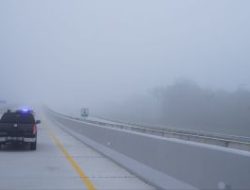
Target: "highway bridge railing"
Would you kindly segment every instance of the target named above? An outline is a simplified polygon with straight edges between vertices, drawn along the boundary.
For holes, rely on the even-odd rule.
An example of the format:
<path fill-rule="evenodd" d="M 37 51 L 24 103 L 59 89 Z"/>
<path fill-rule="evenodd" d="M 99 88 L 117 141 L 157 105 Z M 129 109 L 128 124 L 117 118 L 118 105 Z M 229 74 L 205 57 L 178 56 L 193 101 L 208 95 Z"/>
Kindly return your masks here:
<path fill-rule="evenodd" d="M 206 137 L 199 135 L 203 143 L 198 143 L 192 139 L 195 134 L 186 134 L 190 139 L 180 140 L 183 134 L 178 131 L 174 131 L 146 128 L 143 126 L 135 126 L 127 124 L 121 124 L 96 118 L 88 119 L 79 118 L 57 113 L 47 109 L 47 116 L 66 132 L 86 144 L 110 158 L 147 182 L 154 185 L 159 189 L 215 189 L 220 190 L 245 189 L 249 189 L 250 185 L 250 174 L 249 170 L 250 160 L 250 152 L 241 150 L 234 148 L 227 148 L 210 144 L 216 144 L 212 141 L 226 141 L 232 143 L 233 139 Z M 210 143 L 204 143 L 209 141 L 206 139 L 212 139 Z M 236 141 L 236 143 L 246 143 Z M 169 136 L 171 134 L 178 136 Z"/>
<path fill-rule="evenodd" d="M 75 117 L 60 113 L 66 117 L 77 120 L 83 121 L 87 123 L 99 125 L 114 128 L 116 128 L 138 132 L 153 135 L 155 135 L 168 138 L 175 138 L 183 140 L 209 144 L 225 147 L 229 148 L 233 148 L 248 151 L 250 151 L 250 137 L 241 136 L 224 134 L 217 133 L 213 133 L 195 130 L 185 130 L 173 128 L 166 128 L 152 127 L 143 125 L 139 125 L 134 123 L 129 123 L 113 121 L 99 118 L 93 118 L 89 119 L 87 118 Z"/>

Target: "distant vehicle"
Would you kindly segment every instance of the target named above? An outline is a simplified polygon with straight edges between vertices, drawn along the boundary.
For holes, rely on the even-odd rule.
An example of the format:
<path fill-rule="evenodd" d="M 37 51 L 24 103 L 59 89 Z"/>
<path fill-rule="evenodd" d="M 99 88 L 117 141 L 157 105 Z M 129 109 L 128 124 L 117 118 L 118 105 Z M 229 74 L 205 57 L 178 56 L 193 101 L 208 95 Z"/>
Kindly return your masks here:
<path fill-rule="evenodd" d="M 89 109 L 87 108 L 82 108 L 81 111 L 81 116 L 86 118 L 87 117 L 89 116 Z"/>
<path fill-rule="evenodd" d="M 32 110 L 24 109 L 23 110 L 19 110 L 13 111 L 13 112 L 9 110 L 2 115 L 0 122 L 0 142 L 1 148 L 3 144 L 15 143 L 26 144 L 30 144 L 30 149 L 32 150 L 36 150 L 37 140 L 37 124 L 41 123 L 40 119 L 36 121 L 34 117 L 34 113 Z"/>

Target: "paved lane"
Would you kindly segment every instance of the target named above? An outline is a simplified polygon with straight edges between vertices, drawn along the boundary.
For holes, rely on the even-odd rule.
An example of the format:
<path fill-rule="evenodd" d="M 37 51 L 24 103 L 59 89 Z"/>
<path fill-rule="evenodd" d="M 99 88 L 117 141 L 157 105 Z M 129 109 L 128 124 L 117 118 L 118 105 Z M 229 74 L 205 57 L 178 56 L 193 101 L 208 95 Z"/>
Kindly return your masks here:
<path fill-rule="evenodd" d="M 150 190 L 155 188 L 148 185 L 108 159 L 64 132 L 55 124 L 50 121 L 43 115 L 41 115 L 42 123 L 38 128 L 38 142 L 37 151 L 31 151 L 26 147 L 5 146 L 0 152 L 0 189 L 9 190 L 17 189 L 20 190 L 28 189 L 37 190 L 51 190 L 68 189 L 72 190 L 85 189 L 98 189 L 117 190 L 119 189 Z"/>

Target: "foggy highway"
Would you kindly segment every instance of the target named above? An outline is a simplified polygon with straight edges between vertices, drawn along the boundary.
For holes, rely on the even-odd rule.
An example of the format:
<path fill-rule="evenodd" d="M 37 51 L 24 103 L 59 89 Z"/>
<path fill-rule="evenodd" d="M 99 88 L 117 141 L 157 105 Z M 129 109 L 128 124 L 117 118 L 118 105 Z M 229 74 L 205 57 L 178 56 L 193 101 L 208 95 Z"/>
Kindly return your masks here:
<path fill-rule="evenodd" d="M 64 115 L 54 112 L 46 107 L 42 111 L 36 112 L 36 117 L 42 119 L 42 123 L 38 128 L 38 143 L 36 151 L 31 151 L 28 146 L 15 145 L 3 145 L 0 154 L 0 189 L 5 189 L 9 190 L 16 189 L 52 190 L 63 189 L 67 190 L 72 189 L 85 189 L 89 190 L 100 189 L 124 189 L 128 190 L 167 189 L 165 190 L 180 189 L 204 189 L 202 188 L 225 190 L 230 189 L 245 189 L 250 185 L 249 178 L 250 175 L 248 166 L 250 163 L 250 152 L 228 147 L 221 147 L 217 145 L 189 141 L 167 136 L 163 137 L 153 134 L 125 129 L 114 128 L 104 124 L 90 123 L 85 120 L 74 119 Z"/>
<path fill-rule="evenodd" d="M 150 190 L 154 188 L 139 179 L 101 154 L 92 149 L 61 130 L 56 124 L 52 122 L 44 115 L 42 115 L 42 123 L 38 130 L 38 146 L 36 151 L 30 151 L 27 147 L 6 145 L 0 152 L 0 190 L 7 190 L 19 189 L 24 190 L 57 190 L 61 189 L 74 190 L 85 189 L 89 190 L 98 189 L 115 189 Z"/>
<path fill-rule="evenodd" d="M 0 123 L 0 190 L 92 190 L 96 189 L 109 190 L 149 190 L 153 189 L 166 190 L 250 190 L 250 23 L 250 0 L 155 0 L 104 0 L 85 1 L 81 0 L 17 0 L 5 1 L 1 0 L 0 5 L 0 115 L 2 115 Z M 4 144 L 18 141 L 32 146 L 17 146 Z"/>

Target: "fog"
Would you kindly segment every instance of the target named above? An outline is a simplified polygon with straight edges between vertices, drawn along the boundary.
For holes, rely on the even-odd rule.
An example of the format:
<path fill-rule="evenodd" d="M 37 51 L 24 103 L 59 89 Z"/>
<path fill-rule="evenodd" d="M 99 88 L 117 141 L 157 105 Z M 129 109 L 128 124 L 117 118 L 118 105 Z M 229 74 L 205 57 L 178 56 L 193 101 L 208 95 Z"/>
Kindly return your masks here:
<path fill-rule="evenodd" d="M 240 88 L 234 91 L 229 91 L 218 89 L 204 88 L 192 81 L 183 79 L 179 79 L 173 84 L 164 87 L 162 86 L 153 89 L 146 95 L 134 96 L 119 104 L 114 105 L 109 109 L 100 111 L 98 117 L 115 121 L 119 121 L 136 124 L 141 124 L 147 126 L 164 128 L 164 127 L 188 130 L 197 130 L 205 132 L 210 132 L 222 133 L 245 136 L 250 136 L 250 91 L 244 88 Z"/>
<path fill-rule="evenodd" d="M 224 91 L 218 101 L 231 101 L 232 97 L 237 94 L 239 89 L 249 90 L 250 78 L 250 51 L 250 15 L 249 11 L 250 1 L 246 0 L 211 0 L 207 1 L 193 0 L 155 0 L 128 0 L 124 1 L 110 0 L 100 1 L 67 0 L 20 1 L 19 0 L 0 1 L 0 99 L 21 104 L 45 104 L 61 111 L 77 113 L 81 107 L 89 107 L 91 112 L 97 115 L 115 117 L 115 113 L 120 114 L 119 110 L 125 110 L 123 114 L 128 115 L 136 104 L 140 107 L 139 115 L 133 114 L 136 120 L 148 121 L 140 116 L 146 110 L 151 121 L 162 121 L 169 124 L 185 125 L 188 119 L 177 120 L 178 115 L 171 115 L 165 105 L 164 98 L 167 86 L 175 86 L 177 81 L 184 78 L 192 81 L 197 87 L 195 97 L 200 95 L 204 89 L 210 89 L 209 93 L 220 94 L 219 90 Z M 156 89 L 160 89 L 161 99 L 157 99 L 154 93 Z M 199 115 L 200 120 L 207 123 L 207 119 Z M 249 104 L 248 99 L 240 104 Z M 208 125 L 216 125 L 211 121 Z M 225 113 L 224 120 L 228 117 Z M 221 126 L 226 126 L 225 121 Z M 177 96 L 183 96 L 177 92 Z M 234 107 L 232 109 L 239 114 Z M 202 125 L 200 121 L 196 125 Z M 183 111 L 183 115 L 187 114 Z"/>

